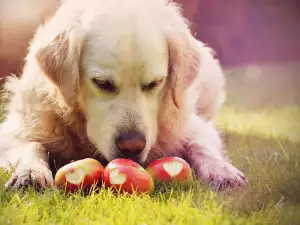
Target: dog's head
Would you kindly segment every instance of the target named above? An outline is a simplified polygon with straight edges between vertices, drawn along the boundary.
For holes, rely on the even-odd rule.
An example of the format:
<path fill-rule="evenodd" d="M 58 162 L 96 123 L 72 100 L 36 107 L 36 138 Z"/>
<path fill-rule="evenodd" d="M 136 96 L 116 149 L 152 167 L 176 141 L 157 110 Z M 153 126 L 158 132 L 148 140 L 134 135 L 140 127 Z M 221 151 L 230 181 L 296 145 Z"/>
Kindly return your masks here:
<path fill-rule="evenodd" d="M 193 76 L 197 54 L 195 41 L 189 32 L 187 24 L 180 14 L 176 5 L 172 3 L 167 4 L 162 1 L 141 1 L 137 0 L 125 1 L 111 1 L 107 3 L 99 1 L 88 1 L 83 4 L 73 0 L 65 2 L 51 21 L 45 27 L 44 35 L 47 39 L 37 51 L 36 58 L 45 75 L 53 82 L 60 91 L 66 103 L 71 106 L 78 105 L 86 118 L 87 124 L 86 129 L 89 139 L 96 145 L 99 152 L 109 160 L 119 157 L 130 158 L 141 162 L 145 161 L 150 150 L 157 140 L 158 135 L 167 138 L 171 135 L 175 135 L 181 127 L 180 122 L 183 118 L 186 110 L 184 92 L 189 79 Z"/>

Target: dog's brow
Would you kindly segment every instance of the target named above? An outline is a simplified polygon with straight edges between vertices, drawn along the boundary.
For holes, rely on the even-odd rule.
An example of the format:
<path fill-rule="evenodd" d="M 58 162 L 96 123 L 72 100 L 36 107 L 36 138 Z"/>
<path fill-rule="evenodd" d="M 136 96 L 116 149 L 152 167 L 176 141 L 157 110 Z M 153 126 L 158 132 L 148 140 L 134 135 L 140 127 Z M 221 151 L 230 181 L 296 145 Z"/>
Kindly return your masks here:
<path fill-rule="evenodd" d="M 141 81 L 142 85 L 147 85 L 152 82 L 156 81 L 160 81 L 161 79 L 161 81 L 167 76 L 165 76 L 161 74 L 157 74 L 155 75 L 154 75 L 150 77 L 146 77 Z"/>
<path fill-rule="evenodd" d="M 88 74 L 89 74 L 89 77 L 96 78 L 106 79 L 113 80 L 118 80 L 118 76 L 117 75 L 114 71 L 115 70 L 103 67 L 106 69 L 95 68 L 91 69 Z"/>
<path fill-rule="evenodd" d="M 151 72 L 151 78 L 155 80 L 157 80 L 167 77 L 168 73 L 167 74 L 167 70 L 162 70 L 164 69 L 160 70 L 157 70 L 157 69 Z"/>
<path fill-rule="evenodd" d="M 161 70 L 163 71 L 153 71 L 152 73 L 154 78 L 162 78 L 167 76 L 167 71 Z"/>

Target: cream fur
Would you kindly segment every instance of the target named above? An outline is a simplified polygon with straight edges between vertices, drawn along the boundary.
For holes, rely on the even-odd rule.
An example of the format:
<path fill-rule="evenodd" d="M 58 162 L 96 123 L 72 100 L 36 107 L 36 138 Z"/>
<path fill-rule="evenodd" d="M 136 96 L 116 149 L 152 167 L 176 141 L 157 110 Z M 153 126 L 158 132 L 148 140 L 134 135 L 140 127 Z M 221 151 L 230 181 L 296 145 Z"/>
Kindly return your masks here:
<path fill-rule="evenodd" d="M 191 35 L 187 23 L 181 15 L 179 7 L 174 3 L 167 3 L 161 0 L 146 1 L 136 0 L 111 1 L 99 0 L 66 0 L 58 10 L 55 16 L 49 22 L 38 29 L 30 47 L 21 79 L 12 76 L 6 84 L 8 96 L 7 116 L 0 129 L 0 165 L 6 167 L 8 162 L 17 168 L 7 184 L 7 188 L 20 188 L 32 183 L 43 187 L 53 185 L 53 179 L 48 174 L 55 171 L 55 167 L 59 167 L 71 161 L 86 157 L 104 158 L 109 161 L 119 156 L 114 144 L 115 136 L 121 130 L 137 130 L 146 133 L 146 146 L 139 159 L 140 163 L 147 163 L 154 159 L 168 155 L 181 156 L 189 162 L 198 176 L 215 188 L 222 189 L 226 186 L 237 186 L 246 184 L 243 174 L 225 160 L 222 150 L 222 143 L 212 121 L 225 99 L 224 88 L 224 77 L 218 61 L 214 59 L 211 50 Z M 98 89 L 91 79 L 110 80 L 116 85 L 116 91 L 108 92 Z M 152 91 L 142 91 L 141 86 L 158 80 L 162 82 Z"/>

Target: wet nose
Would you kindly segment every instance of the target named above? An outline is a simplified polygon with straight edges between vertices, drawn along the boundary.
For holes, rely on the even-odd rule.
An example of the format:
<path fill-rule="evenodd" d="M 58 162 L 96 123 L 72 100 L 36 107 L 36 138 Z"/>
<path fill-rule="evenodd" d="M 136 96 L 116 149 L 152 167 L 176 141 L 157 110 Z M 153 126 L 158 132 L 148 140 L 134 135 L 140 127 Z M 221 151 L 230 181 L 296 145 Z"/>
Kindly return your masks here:
<path fill-rule="evenodd" d="M 116 139 L 116 144 L 119 150 L 124 157 L 129 158 L 134 158 L 140 154 L 144 149 L 146 145 L 146 141 L 145 134 L 144 134 L 140 132 L 122 132 L 124 133 L 120 133 Z"/>

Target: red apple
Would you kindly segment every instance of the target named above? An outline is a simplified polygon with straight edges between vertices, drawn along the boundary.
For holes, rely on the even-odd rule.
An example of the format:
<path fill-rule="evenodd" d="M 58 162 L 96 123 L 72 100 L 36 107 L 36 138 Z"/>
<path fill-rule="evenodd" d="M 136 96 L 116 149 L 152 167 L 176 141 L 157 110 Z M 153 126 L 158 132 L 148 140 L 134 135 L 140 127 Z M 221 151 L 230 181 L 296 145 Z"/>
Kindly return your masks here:
<path fill-rule="evenodd" d="M 139 193 L 147 193 L 151 192 L 154 188 L 154 183 L 152 177 L 148 174 L 146 170 L 138 164 L 130 160 L 119 158 L 121 159 L 116 159 L 110 162 L 107 166 L 104 171 L 104 182 L 107 187 L 111 187 L 112 190 L 124 192 L 131 194 L 134 192 Z"/>
<path fill-rule="evenodd" d="M 55 176 L 55 185 L 58 187 L 65 187 L 67 191 L 73 192 L 79 189 L 87 189 L 98 183 L 98 184 L 102 182 L 104 167 L 96 160 L 91 158 L 88 158 L 72 162 L 60 168 L 57 172 Z"/>
<path fill-rule="evenodd" d="M 192 179 L 192 172 L 191 168 L 188 163 L 184 160 L 180 158 L 176 157 L 166 157 L 154 161 L 149 164 L 146 169 L 151 176 L 153 177 L 154 181 L 159 181 L 170 182 L 177 181 L 185 183 L 191 181 Z"/>

